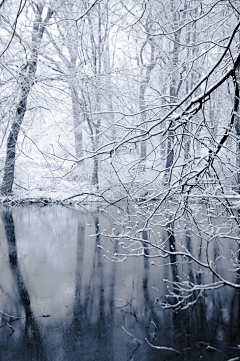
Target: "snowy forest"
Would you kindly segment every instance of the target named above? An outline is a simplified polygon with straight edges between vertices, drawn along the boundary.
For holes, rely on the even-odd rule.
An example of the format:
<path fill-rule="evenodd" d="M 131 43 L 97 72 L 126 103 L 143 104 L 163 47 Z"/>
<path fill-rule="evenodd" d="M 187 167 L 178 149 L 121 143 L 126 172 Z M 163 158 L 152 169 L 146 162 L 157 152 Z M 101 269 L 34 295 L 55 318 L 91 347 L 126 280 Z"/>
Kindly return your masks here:
<path fill-rule="evenodd" d="M 240 360 L 240 89 L 240 0 L 0 0 L 0 311 L 0 359 L 7 360 L 106 360 L 127 361 L 139 360 L 156 361 L 162 354 L 174 360 Z M 80 356 L 83 347 L 85 356 Z"/>
<path fill-rule="evenodd" d="M 168 279 L 172 287 L 169 307 L 187 306 L 195 302 L 202 291 L 227 285 L 236 289 L 240 288 L 239 210 L 240 206 L 240 123 L 239 99 L 240 73 L 240 3 L 236 0 L 94 0 L 2 0 L 0 4 L 0 134 L 1 204 L 9 206 L 29 203 L 57 204 L 69 206 L 88 202 L 108 206 L 120 205 L 119 212 L 113 213 L 107 207 L 100 210 L 113 219 L 113 228 L 107 231 L 96 223 L 95 232 L 112 244 L 101 244 L 102 254 L 113 262 L 123 262 L 130 257 L 143 257 L 151 260 L 151 265 L 157 267 L 160 259 L 167 259 L 172 266 L 172 275 Z M 190 276 L 179 278 L 179 269 L 191 268 Z M 159 225 L 164 229 L 165 237 L 158 232 Z"/>

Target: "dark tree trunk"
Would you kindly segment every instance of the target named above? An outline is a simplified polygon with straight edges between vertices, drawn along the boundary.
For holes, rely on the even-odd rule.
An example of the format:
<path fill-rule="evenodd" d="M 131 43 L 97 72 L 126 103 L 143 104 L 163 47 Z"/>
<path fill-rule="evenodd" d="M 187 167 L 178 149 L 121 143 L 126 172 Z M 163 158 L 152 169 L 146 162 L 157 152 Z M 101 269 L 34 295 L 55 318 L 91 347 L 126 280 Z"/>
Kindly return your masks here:
<path fill-rule="evenodd" d="M 235 127 L 237 143 L 236 146 L 236 163 L 237 169 L 236 179 L 237 187 L 236 185 L 236 190 L 240 195 L 240 112 L 239 105 L 238 103 L 238 107 L 234 121 L 235 121 Z M 238 66 L 238 69 L 236 71 L 236 79 L 237 83 L 236 86 L 238 87 L 238 91 L 239 91 L 240 85 L 240 69 Z M 236 92 L 235 95 L 236 97 Z"/>
<path fill-rule="evenodd" d="M 15 119 L 11 127 L 7 141 L 6 161 L 5 162 L 4 172 L 1 189 L 2 194 L 7 195 L 11 194 L 14 180 L 14 173 L 16 154 L 16 145 L 19 133 L 24 116 L 26 111 L 27 103 L 27 98 L 30 90 L 29 86 L 25 88 L 22 88 L 21 95 L 21 99 L 18 105 L 16 113 Z"/>
<path fill-rule="evenodd" d="M 20 98 L 17 106 L 15 118 L 13 122 L 7 139 L 7 143 L 6 158 L 5 162 L 3 178 L 1 188 L 1 193 L 4 195 L 9 195 L 12 193 L 12 189 L 14 180 L 14 176 L 16 155 L 16 146 L 18 137 L 25 114 L 26 113 L 28 96 L 32 87 L 34 84 L 36 71 L 37 69 L 38 51 L 43 35 L 45 28 L 46 22 L 50 19 L 52 15 L 52 11 L 49 9 L 45 19 L 43 22 L 41 17 L 43 10 L 43 6 L 40 5 L 36 7 L 35 14 L 35 19 L 33 24 L 32 41 L 30 60 L 23 66 L 19 75 L 19 80 L 21 92 L 20 93 Z"/>

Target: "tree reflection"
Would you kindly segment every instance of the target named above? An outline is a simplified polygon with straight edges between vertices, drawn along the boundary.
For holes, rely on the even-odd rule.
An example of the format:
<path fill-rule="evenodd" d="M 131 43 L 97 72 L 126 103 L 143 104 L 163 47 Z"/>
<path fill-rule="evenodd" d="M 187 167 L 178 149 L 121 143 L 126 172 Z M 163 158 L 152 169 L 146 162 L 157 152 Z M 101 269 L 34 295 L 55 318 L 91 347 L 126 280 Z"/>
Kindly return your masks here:
<path fill-rule="evenodd" d="M 83 314 L 84 310 L 82 306 L 81 297 L 81 285 L 82 281 L 81 274 L 81 265 L 83 261 L 84 247 L 85 227 L 80 224 L 80 222 L 78 222 L 77 237 L 77 262 L 76 266 L 75 287 L 75 294 L 73 310 L 73 318 L 71 326 L 73 329 L 74 333 L 77 337 L 81 335 L 82 327 L 81 323 L 83 319 Z"/>
<path fill-rule="evenodd" d="M 30 296 L 24 282 L 20 269 L 18 261 L 17 248 L 16 240 L 14 223 L 13 219 L 12 212 L 8 211 L 4 211 L 2 214 L 2 219 L 4 223 L 9 252 L 9 262 L 12 273 L 17 285 L 19 295 L 20 303 L 23 307 L 25 314 L 25 326 L 23 338 L 23 342 L 26 346 L 27 350 L 20 350 L 31 354 L 31 358 L 35 358 L 42 361 L 46 359 L 45 351 L 44 350 L 40 330 L 32 311 L 31 307 L 31 303 Z M 18 356 L 24 359 L 24 354 Z"/>
<path fill-rule="evenodd" d="M 149 300 L 148 285 L 148 276 L 149 264 L 149 260 L 147 256 L 149 255 L 148 246 L 148 244 L 143 240 L 148 240 L 148 234 L 146 230 L 143 230 L 142 233 L 143 242 L 144 250 L 144 256 L 145 254 L 144 261 L 144 267 L 143 286 L 145 303 L 147 305 L 149 304 Z"/>
<path fill-rule="evenodd" d="M 175 253 L 176 251 L 176 242 L 174 232 L 174 222 L 172 221 L 173 222 L 169 222 L 167 226 L 167 231 L 169 244 L 170 256 L 171 266 L 172 274 L 172 278 L 174 283 L 178 282 L 178 272 L 177 261 L 177 257 Z"/>
<path fill-rule="evenodd" d="M 81 360 L 100 359 L 112 360 L 113 354 L 113 334 L 114 312 L 114 297 L 115 275 L 115 265 L 113 265 L 111 273 L 105 277 L 101 251 L 98 247 L 94 247 L 91 257 L 88 252 L 89 259 L 88 268 L 84 268 L 84 256 L 89 250 L 85 249 L 84 243 L 86 238 L 85 229 L 83 222 L 79 218 L 78 223 L 77 246 L 77 260 L 75 282 L 75 294 L 73 310 L 73 318 L 70 326 L 65 334 L 66 343 L 75 345 L 71 358 L 78 359 L 81 354 Z M 96 212 L 93 218 L 93 223 L 95 230 L 95 245 L 100 244 L 99 223 L 99 212 Z"/>
<path fill-rule="evenodd" d="M 186 213 L 185 223 L 184 227 L 186 240 L 186 247 L 189 252 L 192 253 L 192 247 L 191 230 L 191 223 L 189 218 L 187 214 Z M 194 279 L 192 267 L 192 261 L 189 261 L 188 259 L 188 270 L 189 278 L 190 282 L 194 283 Z"/>
<path fill-rule="evenodd" d="M 230 324 L 232 325 L 231 329 L 229 333 L 229 341 L 230 343 L 234 342 L 239 345 L 240 343 L 240 336 L 239 332 L 240 326 L 240 290 L 236 290 L 233 297 L 231 305 L 230 314 Z M 238 268 L 236 274 L 236 284 L 240 284 L 240 244 L 237 252 Z M 238 220 L 240 223 L 240 210 L 238 210 Z M 240 233 L 239 231 L 239 235 L 240 237 Z"/>
<path fill-rule="evenodd" d="M 156 338 L 156 334 L 157 330 L 158 320 L 155 314 L 154 307 L 154 303 L 150 296 L 149 285 L 150 270 L 148 245 L 147 243 L 144 243 L 144 240 L 148 240 L 149 238 L 147 230 L 143 230 L 142 235 L 143 240 L 144 248 L 144 264 L 143 283 L 144 305 L 144 314 L 145 316 L 143 322 L 144 323 L 145 335 L 143 336 L 147 337 L 148 341 L 150 342 L 154 342 Z M 148 350 L 148 357 L 150 357 L 150 350 Z M 135 352 L 138 348 L 140 344 L 139 344 L 134 351 Z"/>

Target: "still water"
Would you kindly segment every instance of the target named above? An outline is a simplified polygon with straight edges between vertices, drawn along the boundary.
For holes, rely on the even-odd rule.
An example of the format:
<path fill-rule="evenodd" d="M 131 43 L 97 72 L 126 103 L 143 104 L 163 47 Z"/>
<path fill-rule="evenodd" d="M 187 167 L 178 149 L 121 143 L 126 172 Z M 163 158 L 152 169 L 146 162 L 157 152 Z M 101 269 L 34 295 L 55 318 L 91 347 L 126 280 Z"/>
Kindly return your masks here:
<path fill-rule="evenodd" d="M 240 293 L 231 288 L 226 287 L 213 291 L 205 291 L 194 305 L 184 310 L 175 310 L 162 308 L 167 290 L 163 278 L 171 278 L 171 267 L 167 261 L 157 268 L 146 258 L 130 258 L 121 263 L 112 262 L 104 257 L 104 251 L 95 246 L 99 244 L 107 248 L 117 248 L 116 244 L 107 243 L 107 239 L 96 234 L 96 229 L 110 232 L 113 226 L 113 219 L 101 211 L 78 211 L 59 207 L 27 208 L 1 209 L 0 230 L 0 315 L 1 319 L 0 338 L 0 360 L 87 360 L 142 361 L 167 360 L 240 360 Z M 160 347 L 163 349 L 156 349 L 151 346 Z"/>

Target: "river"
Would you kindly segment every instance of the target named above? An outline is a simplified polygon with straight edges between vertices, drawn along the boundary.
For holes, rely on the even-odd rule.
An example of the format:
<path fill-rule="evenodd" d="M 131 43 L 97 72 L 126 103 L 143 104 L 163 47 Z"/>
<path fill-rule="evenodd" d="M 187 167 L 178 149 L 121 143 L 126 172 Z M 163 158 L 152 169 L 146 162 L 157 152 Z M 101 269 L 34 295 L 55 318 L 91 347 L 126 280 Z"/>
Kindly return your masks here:
<path fill-rule="evenodd" d="M 163 360 L 240 360 L 240 292 L 228 287 L 192 294 L 190 301 L 194 303 L 184 310 L 165 307 L 168 285 L 163 279 L 171 279 L 174 270 L 167 259 L 157 266 L 145 257 L 131 257 L 122 262 L 114 262 L 103 256 L 108 254 L 96 245 L 113 250 L 118 249 L 118 245 L 98 233 L 102 230 L 109 234 L 114 226 L 112 217 L 98 209 L 86 210 L 74 210 L 58 206 L 41 208 L 33 207 L 1 208 L 0 231 L 0 314 L 1 319 L 0 338 L 0 360 L 54 360 L 99 360 L 129 361 L 138 360 L 148 361 Z M 190 273 L 186 276 L 192 278 L 190 267 L 179 267 L 177 276 L 182 277 L 181 272 Z"/>

